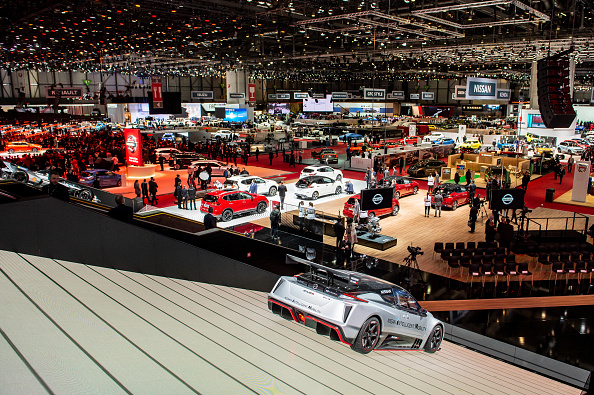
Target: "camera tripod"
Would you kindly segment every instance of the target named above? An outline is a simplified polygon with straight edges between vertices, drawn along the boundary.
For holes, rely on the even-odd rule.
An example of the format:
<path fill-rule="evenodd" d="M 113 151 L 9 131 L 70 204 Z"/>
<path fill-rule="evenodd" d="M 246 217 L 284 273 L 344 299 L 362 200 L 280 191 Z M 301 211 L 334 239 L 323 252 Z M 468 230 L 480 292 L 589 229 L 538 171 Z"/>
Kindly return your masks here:
<path fill-rule="evenodd" d="M 420 279 L 420 283 L 425 287 L 426 283 L 423 279 L 416 257 L 419 254 L 410 253 L 410 255 L 404 259 L 406 270 L 406 276 L 403 281 L 408 281 L 409 285 L 409 292 L 412 287 L 414 274 L 417 273 Z"/>

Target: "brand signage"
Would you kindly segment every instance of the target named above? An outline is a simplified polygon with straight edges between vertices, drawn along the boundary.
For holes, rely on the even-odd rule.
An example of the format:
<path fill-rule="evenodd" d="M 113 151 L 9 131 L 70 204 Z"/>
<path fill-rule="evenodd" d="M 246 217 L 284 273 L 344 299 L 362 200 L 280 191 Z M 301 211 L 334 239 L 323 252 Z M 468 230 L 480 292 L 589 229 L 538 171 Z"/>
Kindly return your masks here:
<path fill-rule="evenodd" d="M 343 100 L 348 99 L 348 93 L 346 92 L 333 92 L 332 95 L 332 99 L 336 99 Z"/>
<path fill-rule="evenodd" d="M 54 98 L 58 97 L 63 98 L 75 98 L 83 96 L 82 88 L 46 88 L 46 98 Z"/>
<path fill-rule="evenodd" d="M 364 99 L 377 99 L 384 100 L 386 97 L 386 90 L 384 89 L 377 89 L 365 88 L 364 91 Z"/>
<path fill-rule="evenodd" d="M 268 100 L 275 100 L 277 99 L 277 95 L 275 94 L 268 94 Z"/>
<path fill-rule="evenodd" d="M 294 92 L 294 99 L 307 99 L 309 98 L 309 94 L 306 92 Z"/>
<path fill-rule="evenodd" d="M 509 89 L 498 89 L 496 92 L 496 99 L 499 100 L 504 100 L 509 101 L 511 98 L 511 90 Z"/>
<path fill-rule="evenodd" d="M 420 94 L 416 93 L 412 94 L 410 94 L 410 99 L 413 100 L 419 100 L 420 96 Z"/>
<path fill-rule="evenodd" d="M 489 79 L 483 78 L 467 77 L 466 94 L 466 99 L 475 100 L 496 99 L 497 83 L 497 79 Z"/>
<path fill-rule="evenodd" d="M 279 100 L 290 100 L 291 98 L 291 94 L 289 93 L 277 93 L 276 95 L 276 99 Z"/>
<path fill-rule="evenodd" d="M 191 99 L 214 99 L 214 95 L 213 91 L 191 91 Z"/>
<path fill-rule="evenodd" d="M 586 202 L 587 197 L 588 195 L 589 179 L 591 168 L 591 163 L 588 161 L 576 161 L 576 167 L 577 171 L 574 172 L 573 183 L 572 196 L 570 200 L 580 202 Z"/>
<path fill-rule="evenodd" d="M 236 99 L 245 99 L 245 93 L 229 93 L 229 98 Z"/>
<path fill-rule="evenodd" d="M 159 76 L 152 76 L 151 79 L 152 85 L 153 107 L 154 108 L 163 108 L 163 95 L 161 77 Z"/>
<path fill-rule="evenodd" d="M 128 165 L 141 166 L 143 165 L 143 161 L 140 129 L 124 129 L 124 133 L 126 149 L 126 162 Z"/>
<path fill-rule="evenodd" d="M 252 83 L 251 83 L 249 84 L 248 85 L 248 101 L 251 102 L 256 102 L 256 84 Z"/>
<path fill-rule="evenodd" d="M 91 85 L 90 84 L 92 83 L 92 80 L 84 79 L 83 82 L 87 87 Z"/>
<path fill-rule="evenodd" d="M 321 93 L 314 93 L 312 96 L 312 98 L 322 99 L 326 98 L 325 94 Z"/>
<path fill-rule="evenodd" d="M 452 97 L 456 100 L 462 100 L 466 99 L 466 86 L 458 85 L 456 85 L 454 89 L 454 97 Z"/>
<path fill-rule="evenodd" d="M 398 100 L 403 100 L 405 99 L 405 95 L 404 91 L 392 91 L 392 98 Z"/>
<path fill-rule="evenodd" d="M 434 92 L 422 92 L 422 100 L 434 100 Z"/>
<path fill-rule="evenodd" d="M 483 106 L 481 105 L 463 105 L 462 108 L 463 111 L 483 111 Z"/>
<path fill-rule="evenodd" d="M 224 108 L 225 107 L 225 103 L 202 103 L 202 106 L 206 112 L 214 112 L 215 110 L 215 108 L 222 107 Z"/>

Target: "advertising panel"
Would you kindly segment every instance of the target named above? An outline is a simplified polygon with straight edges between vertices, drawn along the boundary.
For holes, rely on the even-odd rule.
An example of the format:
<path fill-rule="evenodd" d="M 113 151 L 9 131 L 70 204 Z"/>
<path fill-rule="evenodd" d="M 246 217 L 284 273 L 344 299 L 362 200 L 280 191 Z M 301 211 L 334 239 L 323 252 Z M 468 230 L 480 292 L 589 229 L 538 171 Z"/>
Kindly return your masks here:
<path fill-rule="evenodd" d="M 248 101 L 251 102 L 256 102 L 256 84 L 252 83 L 249 83 L 248 86 Z"/>
<path fill-rule="evenodd" d="M 511 98 L 511 90 L 509 89 L 498 89 L 497 92 L 497 100 L 502 100 L 509 101 Z"/>
<path fill-rule="evenodd" d="M 491 193 L 490 209 L 495 210 L 522 209 L 524 205 L 524 201 L 525 189 L 502 189 L 500 190 L 492 190 Z"/>
<path fill-rule="evenodd" d="M 546 125 L 545 125 L 541 115 L 539 114 L 528 114 L 527 121 L 527 127 L 530 128 L 546 128 Z"/>
<path fill-rule="evenodd" d="M 214 94 L 213 91 L 191 91 L 191 99 L 207 99 L 211 100 L 214 98 Z"/>
<path fill-rule="evenodd" d="M 82 88 L 52 88 L 46 87 L 46 98 L 54 98 L 58 96 L 62 98 L 75 98 L 83 96 Z"/>
<path fill-rule="evenodd" d="M 333 92 L 332 95 L 332 99 L 343 100 L 349 99 L 348 98 L 348 93 L 346 92 Z"/>
<path fill-rule="evenodd" d="M 334 112 L 334 107 L 332 103 L 331 95 L 327 95 L 327 97 L 323 99 L 322 98 L 316 99 L 303 99 L 303 112 Z"/>
<path fill-rule="evenodd" d="M 392 91 L 392 95 L 393 99 L 399 100 L 403 100 L 405 99 L 405 95 L 404 91 Z"/>
<path fill-rule="evenodd" d="M 143 161 L 141 139 L 141 134 L 139 129 L 134 129 L 128 128 L 124 129 L 126 149 L 126 163 L 129 165 L 139 166 L 143 166 Z"/>
<path fill-rule="evenodd" d="M 410 94 L 410 99 L 413 100 L 419 100 L 420 96 L 420 94 L 416 93 L 412 94 Z"/>
<path fill-rule="evenodd" d="M 243 122 L 247 121 L 247 109 L 245 108 L 225 108 L 225 121 L 234 122 Z"/>
<path fill-rule="evenodd" d="M 466 100 L 481 100 L 496 99 L 497 83 L 497 79 L 488 79 L 484 78 L 469 77 L 467 78 L 466 93 Z"/>
<path fill-rule="evenodd" d="M 160 109 L 158 108 L 163 108 L 163 93 L 162 88 L 161 77 L 159 76 L 153 76 L 151 77 L 152 87 L 152 96 L 153 108 Z"/>
<path fill-rule="evenodd" d="M 466 98 L 466 86 L 458 85 L 456 85 L 454 89 L 454 97 L 452 97 L 456 100 L 465 100 Z"/>
<path fill-rule="evenodd" d="M 590 170 L 590 162 L 586 161 L 577 161 L 575 167 L 573 184 L 572 197 L 572 201 L 585 202 L 588 193 Z"/>
<path fill-rule="evenodd" d="M 277 115 L 286 114 L 290 113 L 290 104 L 288 103 L 269 103 L 268 106 L 268 113 L 270 114 Z"/>
<path fill-rule="evenodd" d="M 391 208 L 392 204 L 394 189 L 392 188 L 376 188 L 374 189 L 365 189 L 361 190 L 361 210 L 364 211 L 376 210 L 380 209 Z"/>
<path fill-rule="evenodd" d="M 384 89 L 380 89 L 364 88 L 364 99 L 375 99 L 384 100 L 386 97 L 386 90 Z"/>
<path fill-rule="evenodd" d="M 422 92 L 422 100 L 434 100 L 434 92 Z"/>

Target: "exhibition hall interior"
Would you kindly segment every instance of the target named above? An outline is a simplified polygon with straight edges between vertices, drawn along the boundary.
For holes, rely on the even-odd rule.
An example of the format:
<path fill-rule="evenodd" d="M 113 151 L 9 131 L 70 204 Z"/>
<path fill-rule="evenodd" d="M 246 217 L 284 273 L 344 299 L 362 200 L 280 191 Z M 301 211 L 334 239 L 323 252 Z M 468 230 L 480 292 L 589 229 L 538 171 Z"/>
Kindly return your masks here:
<path fill-rule="evenodd" d="M 0 1 L 0 393 L 118 393 L 399 394 L 592 394 L 594 363 L 594 167 L 594 3 L 590 0 L 237 0 L 69 0 Z"/>

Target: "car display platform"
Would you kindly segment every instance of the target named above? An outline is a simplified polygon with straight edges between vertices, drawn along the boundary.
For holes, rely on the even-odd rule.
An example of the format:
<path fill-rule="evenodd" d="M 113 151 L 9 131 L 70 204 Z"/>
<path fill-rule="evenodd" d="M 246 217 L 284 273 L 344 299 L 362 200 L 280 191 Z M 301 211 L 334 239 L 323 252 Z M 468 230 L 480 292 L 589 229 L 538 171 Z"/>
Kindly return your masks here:
<path fill-rule="evenodd" d="M 364 233 L 357 232 L 357 243 L 364 246 L 380 250 L 386 250 L 393 247 L 397 245 L 397 239 L 389 236 L 379 234 L 373 235 L 367 232 L 362 232 Z"/>

